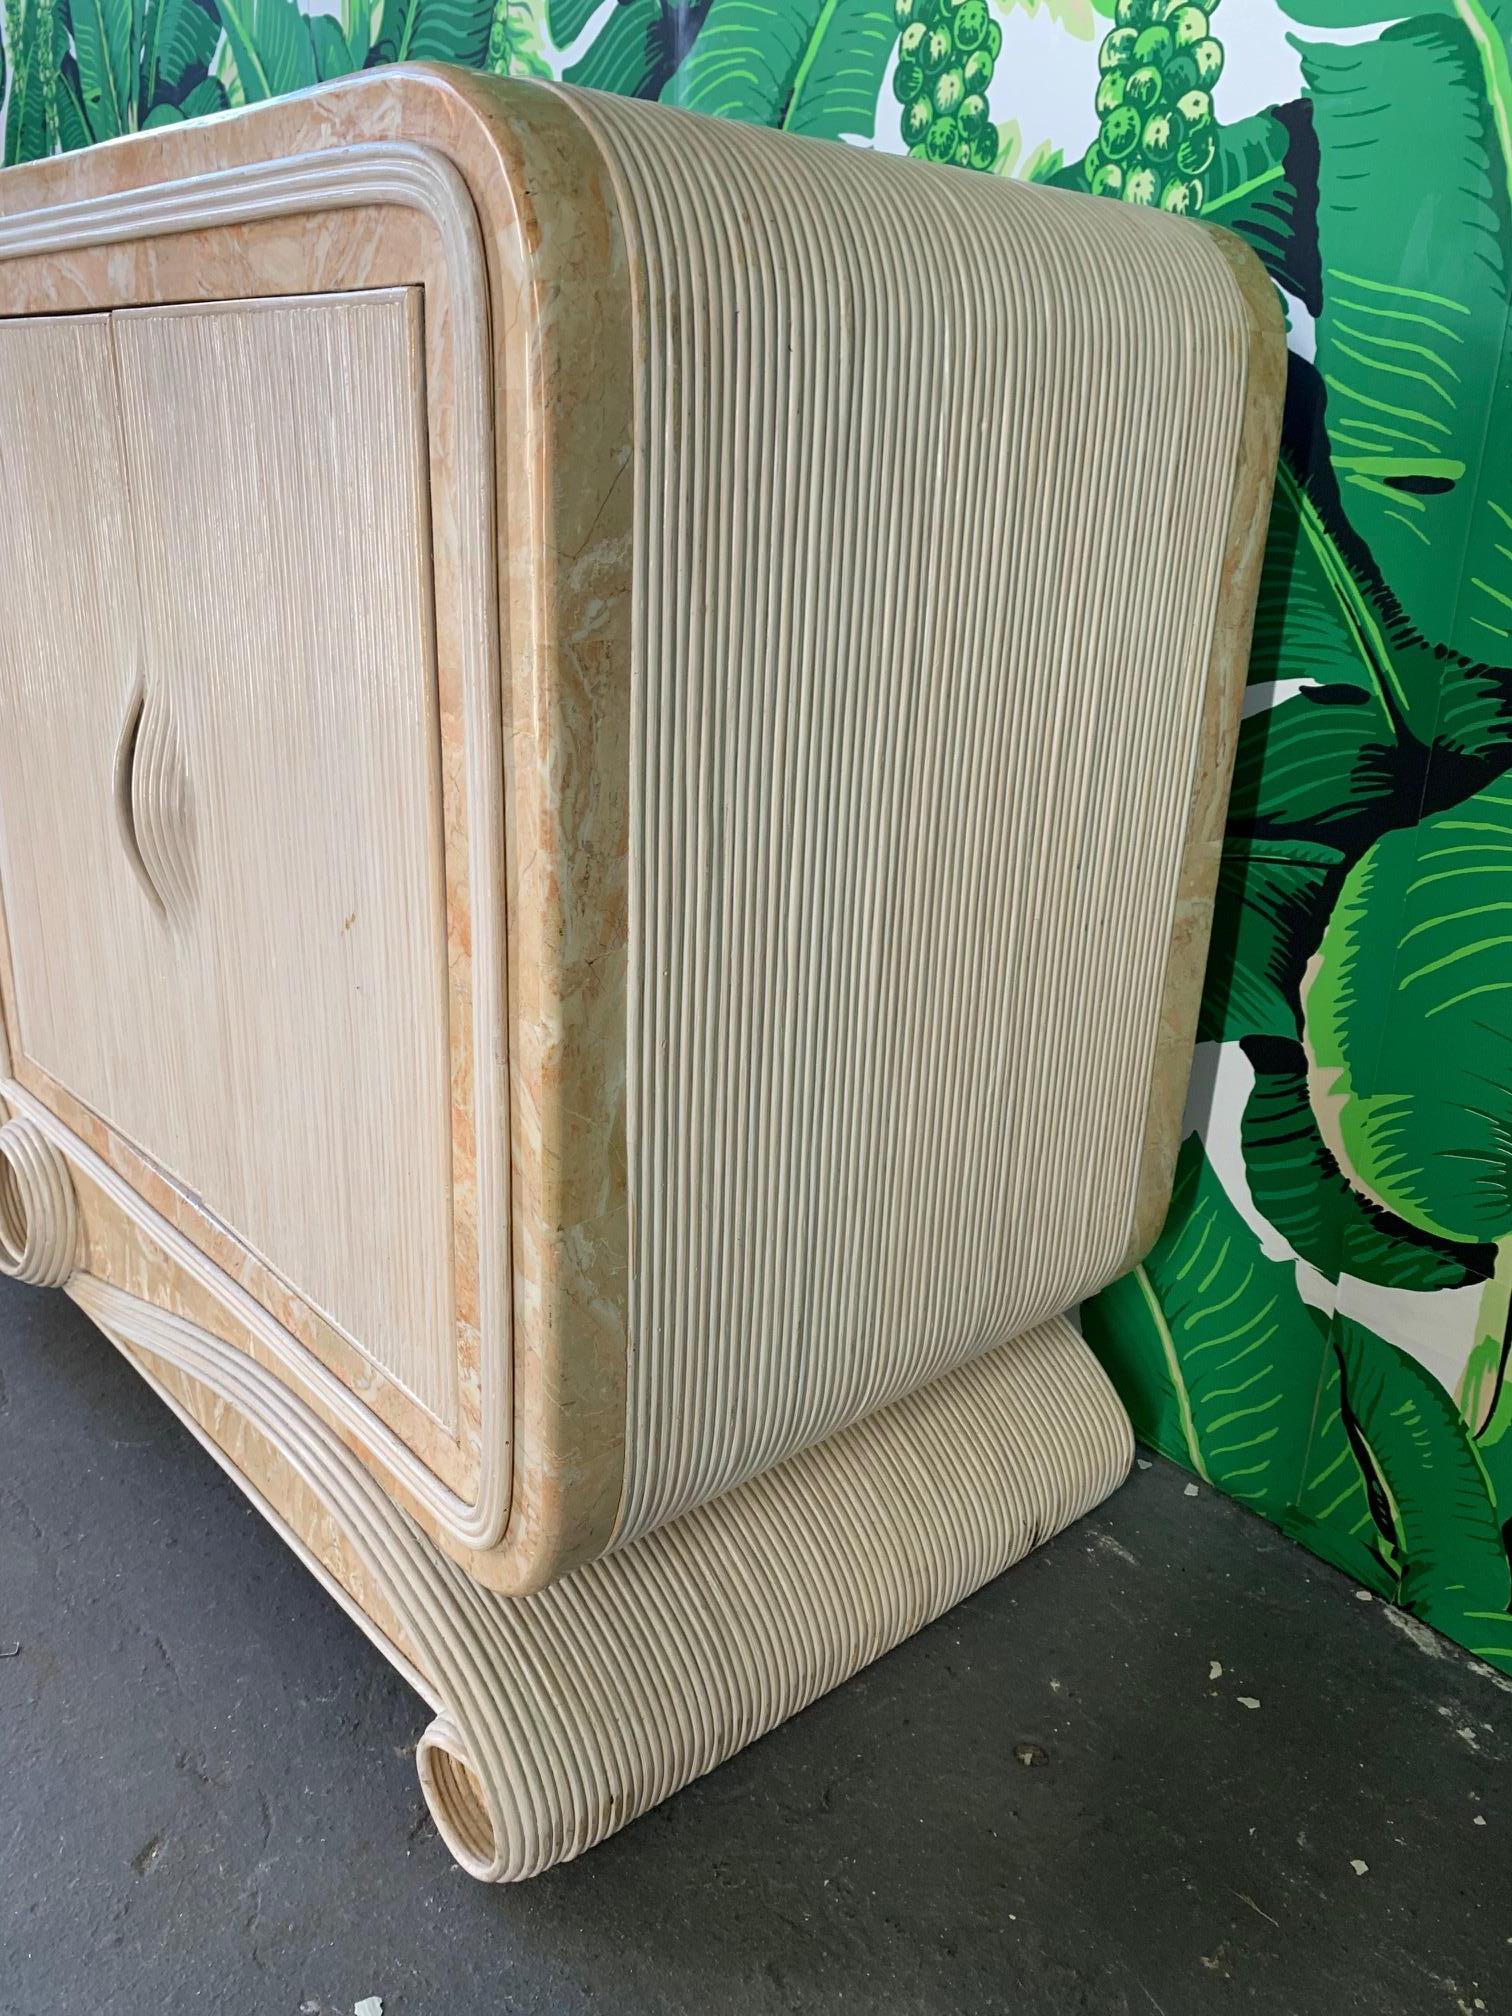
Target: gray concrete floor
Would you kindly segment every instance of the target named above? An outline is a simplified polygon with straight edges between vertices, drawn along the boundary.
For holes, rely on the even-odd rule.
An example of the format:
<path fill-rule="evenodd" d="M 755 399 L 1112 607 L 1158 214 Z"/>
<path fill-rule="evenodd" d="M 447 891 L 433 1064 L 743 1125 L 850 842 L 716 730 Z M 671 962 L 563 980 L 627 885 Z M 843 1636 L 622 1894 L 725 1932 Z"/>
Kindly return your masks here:
<path fill-rule="evenodd" d="M 454 1870 L 423 1812 L 411 1752 L 426 1713 L 161 1405 L 62 1298 L 6 1286 L 0 1293 L 0 1654 L 0 1734 L 0 2010 L 6 2016 L 335 2015 L 376 1994 L 387 2016 L 829 2012 L 1140 2016 L 1236 2011 L 1424 2016 L 1512 2011 L 1512 1690 L 1239 1511 L 1160 1463 L 1139 1471 L 1109 1505 L 863 1676 L 574 1866 L 512 1891 L 483 1890 Z M 1014 1761 L 1025 1742 L 1048 1753 L 1037 1767 Z"/>

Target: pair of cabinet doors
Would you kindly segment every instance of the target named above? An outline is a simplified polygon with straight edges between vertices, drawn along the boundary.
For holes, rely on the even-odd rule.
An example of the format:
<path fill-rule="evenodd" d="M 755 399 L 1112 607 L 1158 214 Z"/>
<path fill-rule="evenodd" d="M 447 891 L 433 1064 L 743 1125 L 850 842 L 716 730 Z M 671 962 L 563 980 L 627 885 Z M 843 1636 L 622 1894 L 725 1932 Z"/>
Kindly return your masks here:
<path fill-rule="evenodd" d="M 447 950 L 420 289 L 400 289 L 0 320 L 0 564 L 8 613 L 0 647 L 0 865 L 9 948 L 13 1070 L 44 1101 L 63 1094 L 135 1147 L 351 1344 L 362 1366 L 452 1430 L 460 1409 L 453 1318 Z"/>

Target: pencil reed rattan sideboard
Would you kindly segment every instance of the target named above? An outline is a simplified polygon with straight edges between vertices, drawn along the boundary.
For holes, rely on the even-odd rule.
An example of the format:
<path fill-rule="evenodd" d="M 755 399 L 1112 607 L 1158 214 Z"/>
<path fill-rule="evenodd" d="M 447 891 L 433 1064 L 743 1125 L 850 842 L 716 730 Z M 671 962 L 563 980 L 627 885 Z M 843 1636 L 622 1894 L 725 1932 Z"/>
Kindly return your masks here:
<path fill-rule="evenodd" d="M 894 1645 L 1103 1497 L 1129 1464 L 1127 1420 L 1065 1312 L 1136 1257 L 1157 1232 L 1172 1180 L 1278 426 L 1283 350 L 1272 290 L 1237 242 L 1172 217 L 549 87 L 401 69 L 0 175 L 0 895 L 3 899 L 0 1266 L 65 1290 L 146 1377 L 435 1708 L 419 1768 L 440 1832 L 472 1874 L 513 1880 L 580 1852 Z"/>

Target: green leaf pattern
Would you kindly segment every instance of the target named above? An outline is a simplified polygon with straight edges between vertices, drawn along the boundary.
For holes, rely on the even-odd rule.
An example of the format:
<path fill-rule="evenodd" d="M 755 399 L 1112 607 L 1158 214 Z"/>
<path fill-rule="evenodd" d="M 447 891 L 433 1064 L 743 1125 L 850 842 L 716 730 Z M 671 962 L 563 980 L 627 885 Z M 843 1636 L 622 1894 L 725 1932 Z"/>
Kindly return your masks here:
<path fill-rule="evenodd" d="M 1232 1204 L 1194 1134 L 1182 1146 L 1167 1226 L 1148 1257 L 1083 1311 L 1084 1330 L 1118 1384 L 1140 1436 L 1252 1507 L 1280 1517 L 1295 1498 L 1307 1449 L 1326 1345 L 1297 1290 L 1294 1268 L 1266 1258 L 1255 1235 Z"/>

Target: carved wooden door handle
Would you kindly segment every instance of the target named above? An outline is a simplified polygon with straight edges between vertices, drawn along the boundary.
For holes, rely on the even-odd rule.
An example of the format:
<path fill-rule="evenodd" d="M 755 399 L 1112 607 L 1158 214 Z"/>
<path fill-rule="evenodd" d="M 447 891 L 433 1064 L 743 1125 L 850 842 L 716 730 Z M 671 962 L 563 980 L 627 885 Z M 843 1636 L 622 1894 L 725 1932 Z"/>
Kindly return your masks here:
<path fill-rule="evenodd" d="M 153 906 L 167 918 L 182 922 L 192 907 L 195 887 L 192 795 L 181 737 L 164 693 L 138 677 L 129 699 L 118 739 L 114 770 L 114 800 L 119 832 L 132 869 Z"/>

